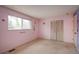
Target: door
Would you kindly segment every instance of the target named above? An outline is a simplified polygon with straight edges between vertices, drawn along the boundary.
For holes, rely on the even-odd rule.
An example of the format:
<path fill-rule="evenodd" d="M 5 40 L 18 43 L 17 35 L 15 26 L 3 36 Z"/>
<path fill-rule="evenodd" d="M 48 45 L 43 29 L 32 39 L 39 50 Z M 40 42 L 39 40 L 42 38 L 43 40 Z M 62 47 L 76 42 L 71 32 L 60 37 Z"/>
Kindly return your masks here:
<path fill-rule="evenodd" d="M 51 24 L 51 38 L 52 40 L 56 40 L 56 21 L 52 21 Z"/>
<path fill-rule="evenodd" d="M 77 44 L 77 49 L 79 52 L 79 13 L 77 16 L 77 42 L 76 40 Z"/>
<path fill-rule="evenodd" d="M 78 15 L 79 11 L 78 10 L 78 13 L 75 14 L 74 23 L 74 40 L 77 51 L 79 51 L 79 13 Z"/>
<path fill-rule="evenodd" d="M 63 41 L 63 20 L 55 20 L 57 21 L 52 21 L 51 24 L 51 39 L 54 40 Z"/>
<path fill-rule="evenodd" d="M 75 15 L 73 21 L 73 37 L 74 39 L 73 38 L 75 46 L 77 46 L 77 15 Z"/>
<path fill-rule="evenodd" d="M 63 41 L 63 20 L 57 20 L 56 23 L 56 36 L 58 41 Z"/>

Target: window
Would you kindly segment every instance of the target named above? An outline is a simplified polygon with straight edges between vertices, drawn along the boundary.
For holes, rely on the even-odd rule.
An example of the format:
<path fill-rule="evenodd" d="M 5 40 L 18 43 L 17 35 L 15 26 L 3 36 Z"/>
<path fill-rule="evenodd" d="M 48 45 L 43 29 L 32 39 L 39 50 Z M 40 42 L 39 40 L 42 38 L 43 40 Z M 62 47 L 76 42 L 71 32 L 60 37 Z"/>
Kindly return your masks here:
<path fill-rule="evenodd" d="M 12 16 L 9 15 L 8 18 L 8 30 L 13 30 L 26 29 L 32 29 L 32 24 L 30 20 L 23 19 L 18 17 Z"/>
<path fill-rule="evenodd" d="M 32 29 L 32 25 L 31 27 L 32 24 L 29 20 L 23 19 L 23 29 Z"/>

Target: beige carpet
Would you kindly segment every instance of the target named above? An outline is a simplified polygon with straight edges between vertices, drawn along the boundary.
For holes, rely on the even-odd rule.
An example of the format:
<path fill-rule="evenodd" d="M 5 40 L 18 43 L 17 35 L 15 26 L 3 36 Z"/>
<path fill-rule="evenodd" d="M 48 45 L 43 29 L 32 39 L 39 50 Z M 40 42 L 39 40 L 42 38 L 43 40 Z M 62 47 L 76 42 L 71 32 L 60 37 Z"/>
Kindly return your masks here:
<path fill-rule="evenodd" d="M 60 41 L 56 41 L 43 39 L 39 39 L 35 40 L 27 44 L 24 44 L 24 45 L 17 48 L 15 52 L 12 53 L 23 54 L 66 54 L 64 53 L 68 54 L 66 53 L 70 54 L 77 53 L 77 52 L 73 44 L 61 42 Z"/>

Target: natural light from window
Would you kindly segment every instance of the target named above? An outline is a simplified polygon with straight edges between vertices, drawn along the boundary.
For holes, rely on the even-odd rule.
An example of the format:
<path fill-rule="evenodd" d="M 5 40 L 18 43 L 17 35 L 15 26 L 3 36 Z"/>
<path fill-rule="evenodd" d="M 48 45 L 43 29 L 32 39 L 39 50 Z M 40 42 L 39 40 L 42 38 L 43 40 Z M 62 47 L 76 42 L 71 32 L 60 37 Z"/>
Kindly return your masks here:
<path fill-rule="evenodd" d="M 15 30 L 28 29 L 32 29 L 32 22 L 30 20 L 24 19 L 18 17 L 12 16 L 9 15 L 8 18 L 8 30 Z"/>

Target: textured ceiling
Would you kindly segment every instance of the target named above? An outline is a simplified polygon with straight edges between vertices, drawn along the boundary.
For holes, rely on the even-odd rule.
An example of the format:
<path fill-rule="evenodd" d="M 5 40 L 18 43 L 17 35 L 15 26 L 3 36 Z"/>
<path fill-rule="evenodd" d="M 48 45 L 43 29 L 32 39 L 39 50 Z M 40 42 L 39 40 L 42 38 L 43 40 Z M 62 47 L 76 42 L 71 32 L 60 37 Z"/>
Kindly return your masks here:
<path fill-rule="evenodd" d="M 79 6 L 77 5 L 70 5 L 72 6 L 68 5 L 8 5 L 4 6 L 7 7 L 11 9 L 15 10 L 28 15 L 39 18 L 44 18 L 48 17 L 61 15 L 66 13 L 73 12 L 73 13 L 77 10 Z"/>

